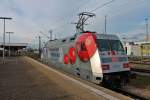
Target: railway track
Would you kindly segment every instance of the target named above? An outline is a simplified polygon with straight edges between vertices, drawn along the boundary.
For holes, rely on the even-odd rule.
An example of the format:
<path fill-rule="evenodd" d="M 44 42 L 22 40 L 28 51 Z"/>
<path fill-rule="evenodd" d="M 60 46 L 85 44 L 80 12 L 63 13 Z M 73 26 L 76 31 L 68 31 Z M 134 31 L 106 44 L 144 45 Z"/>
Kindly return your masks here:
<path fill-rule="evenodd" d="M 101 83 L 100 87 L 101 85 L 103 87 L 111 90 L 121 94 L 132 98 L 135 100 L 150 100 L 146 98 L 145 97 L 139 96 L 138 95 L 127 91 L 122 89 L 115 89 L 105 86 L 104 87 Z M 53 64 L 53 66 L 54 66 L 54 65 Z M 58 69 L 57 68 L 57 70 L 58 70 Z"/>
<path fill-rule="evenodd" d="M 138 94 L 131 93 L 127 91 L 120 89 L 116 89 L 113 91 L 115 91 L 122 94 L 130 97 L 136 100 L 147 100 L 149 99 L 141 96 L 136 95 Z"/>
<path fill-rule="evenodd" d="M 140 62 L 134 61 L 130 61 L 130 63 L 137 64 L 150 65 L 150 63 L 148 62 Z"/>
<path fill-rule="evenodd" d="M 131 68 L 131 71 L 137 72 L 148 73 L 150 74 L 150 70 L 142 69 L 135 68 Z"/>
<path fill-rule="evenodd" d="M 126 96 L 130 97 L 135 100 L 150 100 L 148 98 L 141 96 L 138 95 L 138 94 L 130 92 L 122 88 L 123 89 L 118 88 L 114 88 L 107 86 L 99 85 L 105 88 L 109 89 L 116 92 Z"/>
<path fill-rule="evenodd" d="M 133 93 L 131 93 L 122 89 L 115 89 L 101 85 L 99 85 L 103 87 L 111 90 L 121 94 L 132 98 L 136 100 L 150 100 L 146 98 Z M 54 66 L 54 65 L 53 64 L 53 66 Z M 57 70 L 58 70 L 58 69 L 57 68 Z"/>

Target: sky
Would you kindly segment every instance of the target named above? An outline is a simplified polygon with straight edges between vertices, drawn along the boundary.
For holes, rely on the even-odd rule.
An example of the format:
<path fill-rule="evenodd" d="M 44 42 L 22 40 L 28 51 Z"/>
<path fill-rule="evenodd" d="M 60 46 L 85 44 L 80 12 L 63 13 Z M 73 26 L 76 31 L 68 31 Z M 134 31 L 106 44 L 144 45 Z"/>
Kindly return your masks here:
<path fill-rule="evenodd" d="M 43 42 L 47 40 L 44 35 L 41 34 L 41 32 L 48 35 L 49 30 L 52 30 L 55 35 L 55 37 L 60 38 L 67 37 L 72 35 L 75 34 L 75 25 L 71 24 L 73 22 L 77 22 L 78 18 L 77 14 L 81 12 L 87 12 L 92 10 L 102 5 L 107 2 L 112 1 L 110 0 L 0 0 L 0 17 L 10 17 L 13 19 L 11 20 L 7 20 L 6 23 L 6 32 L 13 32 L 15 33 L 11 35 L 11 42 L 16 43 L 16 42 L 23 43 L 28 43 L 35 46 L 38 42 L 38 35 L 42 36 L 42 40 Z M 106 14 L 107 16 L 107 33 L 111 34 L 115 34 L 122 38 L 124 37 L 128 39 L 125 41 L 140 41 L 144 40 L 145 36 L 145 18 L 148 18 L 150 23 L 150 0 L 113 0 L 113 2 L 93 12 L 97 15 L 87 21 L 88 25 L 84 28 L 87 30 L 94 31 L 98 33 L 104 33 L 104 18 Z M 3 35 L 3 20 L 0 20 L 0 42 L 2 41 Z M 8 36 L 6 33 L 6 42 L 8 42 Z"/>

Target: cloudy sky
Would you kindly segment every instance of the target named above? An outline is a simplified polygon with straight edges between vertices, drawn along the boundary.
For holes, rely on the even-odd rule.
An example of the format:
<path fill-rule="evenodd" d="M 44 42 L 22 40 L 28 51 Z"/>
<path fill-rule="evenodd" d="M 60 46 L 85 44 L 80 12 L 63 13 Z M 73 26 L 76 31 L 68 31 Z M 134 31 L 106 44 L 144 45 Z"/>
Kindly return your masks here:
<path fill-rule="evenodd" d="M 89 11 L 94 9 L 102 5 L 107 2 L 112 1 L 110 0 L 0 0 L 0 16 L 5 16 L 14 18 L 11 20 L 7 20 L 6 23 L 6 31 L 12 31 L 15 33 L 10 37 L 12 37 L 11 41 L 14 42 L 25 42 L 35 44 L 38 40 L 37 38 L 40 34 L 41 36 L 43 35 L 39 33 L 41 31 L 47 35 L 49 30 L 53 30 L 53 34 L 55 34 L 57 38 L 62 38 L 68 36 L 69 36 L 75 33 L 75 26 L 70 23 L 78 20 L 77 14 L 84 11 Z M 111 34 L 116 34 L 120 36 L 120 38 L 125 37 L 129 39 L 133 39 L 134 41 L 141 40 L 144 38 L 145 32 L 145 18 L 148 18 L 150 23 L 150 0 L 114 0 L 112 3 L 104 7 L 93 12 L 94 13 L 96 14 L 96 17 L 89 19 L 88 24 L 86 27 L 86 29 L 100 33 L 104 33 L 104 16 L 107 15 L 107 32 Z M 3 29 L 3 22 L 4 21 L 0 20 L 0 42 L 2 41 Z"/>

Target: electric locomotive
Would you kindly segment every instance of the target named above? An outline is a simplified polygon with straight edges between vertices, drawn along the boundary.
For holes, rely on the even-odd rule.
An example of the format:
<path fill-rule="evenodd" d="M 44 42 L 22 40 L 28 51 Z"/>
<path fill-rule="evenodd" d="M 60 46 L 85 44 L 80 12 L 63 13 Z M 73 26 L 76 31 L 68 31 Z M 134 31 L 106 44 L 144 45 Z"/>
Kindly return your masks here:
<path fill-rule="evenodd" d="M 118 86 L 126 84 L 129 80 L 130 70 L 130 68 L 127 56 L 119 39 L 116 35 L 104 34 L 99 34 L 91 32 L 84 32 L 83 34 L 79 35 L 75 35 L 71 37 L 63 39 L 50 41 L 47 42 L 45 48 L 43 48 L 42 54 L 41 58 L 45 61 L 47 61 L 52 63 L 58 67 L 70 73 L 82 78 L 93 82 L 97 84 L 104 83 L 109 85 Z"/>
<path fill-rule="evenodd" d="M 45 46 L 42 50 L 42 52 L 41 57 L 43 61 L 49 62 L 53 64 L 58 68 L 75 75 L 83 79 L 93 82 L 97 84 L 102 84 L 100 83 L 106 84 L 110 86 L 116 87 L 120 87 L 125 85 L 129 82 L 130 72 L 130 68 L 127 55 L 120 40 L 116 35 L 108 34 L 99 34 L 95 32 L 85 31 L 81 30 L 79 33 L 67 38 L 48 41 L 45 45 Z"/>

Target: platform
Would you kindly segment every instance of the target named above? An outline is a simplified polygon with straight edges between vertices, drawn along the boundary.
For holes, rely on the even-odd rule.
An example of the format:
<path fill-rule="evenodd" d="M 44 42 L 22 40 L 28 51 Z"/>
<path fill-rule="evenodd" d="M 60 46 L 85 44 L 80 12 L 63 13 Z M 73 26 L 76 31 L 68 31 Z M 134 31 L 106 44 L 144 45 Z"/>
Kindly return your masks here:
<path fill-rule="evenodd" d="M 5 64 L 0 63 L 0 100 L 128 100 L 132 98 L 127 97 L 104 88 L 90 83 L 78 80 L 61 72 L 41 63 L 38 62 L 30 58 L 26 57 L 21 57 L 17 58 L 14 59 L 17 59 L 13 61 L 9 60 L 7 63 L 7 58 Z"/>

